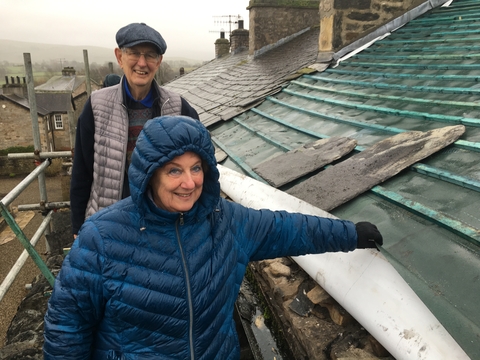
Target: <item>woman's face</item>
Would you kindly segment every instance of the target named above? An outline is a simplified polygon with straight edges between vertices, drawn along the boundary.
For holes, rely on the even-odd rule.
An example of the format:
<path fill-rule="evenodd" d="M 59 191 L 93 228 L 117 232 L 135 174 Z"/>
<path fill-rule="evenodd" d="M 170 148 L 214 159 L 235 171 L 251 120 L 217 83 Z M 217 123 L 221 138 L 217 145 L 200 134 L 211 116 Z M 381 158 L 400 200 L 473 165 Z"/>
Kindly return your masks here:
<path fill-rule="evenodd" d="M 160 208 L 172 212 L 184 212 L 189 211 L 200 197 L 203 187 L 204 175 L 201 158 L 195 153 L 191 152 L 187 152 L 184 154 L 174 158 L 174 159 L 155 171 L 150 181 L 154 202 Z"/>

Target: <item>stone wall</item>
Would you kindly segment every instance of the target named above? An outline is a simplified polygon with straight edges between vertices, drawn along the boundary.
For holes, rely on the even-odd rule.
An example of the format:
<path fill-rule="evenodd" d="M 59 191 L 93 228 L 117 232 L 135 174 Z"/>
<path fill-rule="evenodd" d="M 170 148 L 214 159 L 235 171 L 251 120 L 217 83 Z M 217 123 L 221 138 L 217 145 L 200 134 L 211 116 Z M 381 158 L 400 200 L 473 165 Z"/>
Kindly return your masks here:
<path fill-rule="evenodd" d="M 250 0 L 249 7 L 249 31 L 250 35 L 249 42 L 249 52 L 251 55 L 268 45 L 274 44 L 280 40 L 288 37 L 309 27 L 318 26 L 319 22 L 319 0 Z"/>
<path fill-rule="evenodd" d="M 2 149 L 6 149 L 10 147 L 19 146 L 29 146 L 34 145 L 33 136 L 32 123 L 29 109 L 28 109 L 10 101 L 0 98 L 0 145 Z M 40 115 L 38 118 L 42 146 L 42 150 L 46 150 L 45 131 L 42 118 Z"/>
<path fill-rule="evenodd" d="M 34 145 L 33 134 L 33 129 L 31 119 L 30 110 L 4 98 L 0 98 L 0 149 L 6 149 L 10 147 L 21 146 L 29 146 Z M 51 146 L 56 151 L 63 151 L 71 149 L 70 140 L 70 129 L 69 114 L 63 112 L 62 116 L 63 124 L 63 129 L 54 129 L 52 132 L 54 121 L 54 115 L 52 114 L 44 117 L 38 116 L 41 146 L 41 151 L 51 151 Z M 80 96 L 76 99 L 75 103 L 76 111 L 71 113 L 74 115 L 74 125 L 80 114 L 87 99 L 86 96 Z M 47 120 L 52 125 L 49 132 L 47 128 Z M 48 131 L 48 137 L 46 137 L 47 131 Z"/>
<path fill-rule="evenodd" d="M 48 132 L 47 143 L 48 141 L 47 151 L 66 151 L 71 149 L 70 142 L 70 129 L 69 118 L 68 114 L 64 113 L 60 114 L 52 114 L 45 118 L 43 122 L 43 126 L 45 129 L 47 120 L 50 124 L 50 130 Z M 55 115 L 62 115 L 63 129 L 54 129 Z M 42 148 L 46 146 L 42 142 Z M 44 130 L 47 131 L 47 129 Z"/>
<path fill-rule="evenodd" d="M 385 24 L 400 16 L 424 2 L 423 0 L 398 0 L 394 1 L 370 0 L 320 0 L 320 27 L 319 52 L 335 52 L 355 41 L 365 36 Z"/>
<path fill-rule="evenodd" d="M 319 51 L 319 62 L 329 62 L 333 57 L 333 53 L 366 36 L 377 29 L 422 4 L 425 0 L 397 0 L 391 1 L 371 0 L 249 0 L 249 55 L 255 55 L 259 50 L 299 32 L 309 27 L 320 26 Z"/>
<path fill-rule="evenodd" d="M 0 156 L 0 176 L 26 175 L 27 175 L 35 169 L 35 164 L 33 159 L 10 159 L 6 156 Z"/>
<path fill-rule="evenodd" d="M 34 159 L 10 159 L 6 156 L 0 156 L 0 177 L 4 177 L 17 176 L 21 175 L 26 177 L 28 175 L 36 168 L 36 164 Z M 48 176 L 55 176 L 60 174 L 64 175 L 66 171 L 63 165 L 65 159 L 60 158 L 52 159 L 51 165 L 45 169 L 45 174 Z M 69 179 L 67 185 L 69 187 Z"/>

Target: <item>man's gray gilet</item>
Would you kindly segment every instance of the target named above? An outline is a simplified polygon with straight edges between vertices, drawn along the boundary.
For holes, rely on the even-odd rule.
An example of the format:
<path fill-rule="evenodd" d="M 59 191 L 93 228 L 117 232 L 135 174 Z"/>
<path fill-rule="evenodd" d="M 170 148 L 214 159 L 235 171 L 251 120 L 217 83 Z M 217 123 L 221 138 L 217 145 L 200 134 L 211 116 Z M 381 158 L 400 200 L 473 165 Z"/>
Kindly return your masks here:
<path fill-rule="evenodd" d="M 89 199 L 86 210 L 86 218 L 103 208 L 115 203 L 122 198 L 123 187 L 125 172 L 129 122 L 127 110 L 123 100 L 123 92 L 121 82 L 120 84 L 91 93 L 91 104 L 93 112 L 95 128 L 94 139 L 94 150 L 93 181 Z M 181 115 L 181 97 L 177 94 L 160 87 L 154 83 L 160 96 L 159 102 L 161 106 L 160 115 Z"/>

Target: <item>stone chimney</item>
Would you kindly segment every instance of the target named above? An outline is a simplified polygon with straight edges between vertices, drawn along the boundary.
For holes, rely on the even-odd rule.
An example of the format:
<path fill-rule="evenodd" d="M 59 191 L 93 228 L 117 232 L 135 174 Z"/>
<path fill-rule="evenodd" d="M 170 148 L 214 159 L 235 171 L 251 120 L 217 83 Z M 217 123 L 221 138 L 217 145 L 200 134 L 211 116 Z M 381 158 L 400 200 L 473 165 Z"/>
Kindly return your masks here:
<path fill-rule="evenodd" d="M 244 28 L 244 21 L 239 19 L 238 24 L 238 29 L 232 31 L 232 33 L 230 37 L 231 45 L 231 50 L 232 54 L 235 54 L 248 49 L 249 45 L 249 31 L 245 29 Z"/>
<path fill-rule="evenodd" d="M 72 67 L 64 67 L 62 70 L 62 76 L 68 76 L 72 77 L 75 76 L 76 72 L 74 68 Z"/>
<path fill-rule="evenodd" d="M 230 42 L 226 39 L 225 38 L 225 33 L 223 30 L 220 34 L 220 38 L 216 40 L 215 45 L 215 58 L 219 58 L 229 54 L 230 48 Z"/>
<path fill-rule="evenodd" d="M 7 83 L 2 86 L 4 96 L 5 95 L 15 95 L 24 98 L 28 98 L 28 92 L 26 82 L 26 78 L 22 77 L 23 83 L 18 75 L 16 78 L 12 76 L 9 78 L 11 79 L 11 83 L 9 83 L 8 76 L 5 76 L 5 80 L 6 82 Z M 17 80 L 15 83 L 15 79 Z"/>
<path fill-rule="evenodd" d="M 335 53 L 340 52 L 335 56 L 339 57 L 365 44 L 388 31 L 392 31 L 404 23 L 413 19 L 420 14 L 428 10 L 428 6 L 423 6 L 427 3 L 420 0 L 407 0 L 391 2 L 359 1 L 339 0 L 321 0 L 319 5 L 320 19 L 319 53 L 317 62 L 324 63 L 330 62 L 333 58 Z"/>
<path fill-rule="evenodd" d="M 249 47 L 249 54 L 253 55 L 260 52 L 259 50 L 273 46 L 280 41 L 311 27 L 318 27 L 320 21 L 319 8 L 320 0 L 250 0 L 248 8 L 249 12 L 249 30 L 250 34 Z"/>

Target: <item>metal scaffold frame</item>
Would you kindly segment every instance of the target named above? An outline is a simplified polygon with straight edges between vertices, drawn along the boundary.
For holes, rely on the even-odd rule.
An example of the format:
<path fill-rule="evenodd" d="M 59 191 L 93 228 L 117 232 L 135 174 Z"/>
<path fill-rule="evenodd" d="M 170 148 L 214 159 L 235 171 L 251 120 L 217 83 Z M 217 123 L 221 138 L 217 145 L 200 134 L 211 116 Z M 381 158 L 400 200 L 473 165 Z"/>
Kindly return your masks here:
<path fill-rule="evenodd" d="M 24 57 L 30 113 L 32 122 L 33 137 L 35 153 L 17 154 L 9 154 L 8 157 L 12 159 L 35 159 L 38 166 L 24 179 L 0 201 L 0 212 L 5 220 L 25 249 L 12 267 L 0 286 L 0 303 L 19 273 L 29 256 L 30 256 L 49 283 L 53 287 L 55 278 L 46 264 L 36 250 L 35 246 L 42 236 L 50 234 L 50 224 L 54 213 L 57 209 L 70 207 L 70 202 L 48 202 L 45 178 L 45 170 L 51 163 L 53 158 L 59 158 L 72 157 L 72 151 L 54 152 L 41 152 L 41 144 L 36 102 L 33 79 L 33 75 L 31 59 L 29 53 L 24 53 Z M 34 210 L 38 210 L 42 212 L 43 220 L 36 231 L 31 240 L 29 240 L 15 220 L 9 209 L 9 205 L 36 179 L 38 179 L 40 195 L 40 204 L 21 205 L 17 207 L 19 211 Z M 47 252 L 51 251 L 47 240 L 46 246 Z M 73 143 L 74 139 L 71 139 L 73 148 Z"/>

